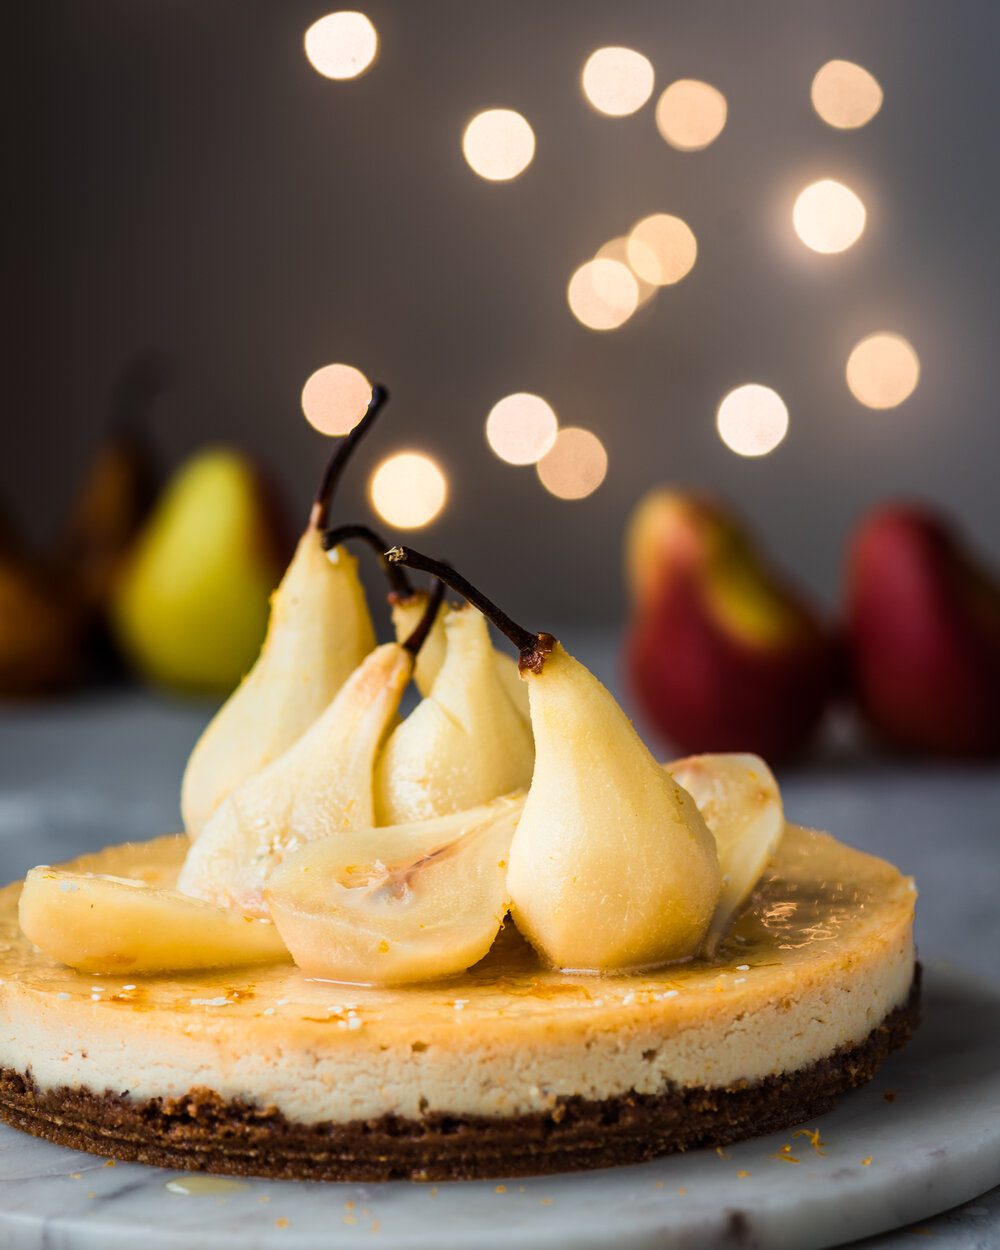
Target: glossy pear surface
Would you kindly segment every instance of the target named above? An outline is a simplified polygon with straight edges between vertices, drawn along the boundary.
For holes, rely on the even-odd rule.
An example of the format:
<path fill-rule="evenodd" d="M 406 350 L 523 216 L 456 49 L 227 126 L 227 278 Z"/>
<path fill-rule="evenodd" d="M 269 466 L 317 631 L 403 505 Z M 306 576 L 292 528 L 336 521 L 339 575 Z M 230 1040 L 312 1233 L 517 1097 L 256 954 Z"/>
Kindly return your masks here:
<path fill-rule="evenodd" d="M 627 672 L 639 706 L 657 732 L 678 749 L 689 752 L 751 750 L 774 761 L 799 751 L 817 725 L 830 695 L 834 673 L 834 652 L 830 631 L 813 608 L 765 563 L 751 538 L 721 503 L 662 489 L 646 497 L 636 509 L 628 527 L 626 558 L 632 598 L 632 617 L 626 647 Z"/>
<path fill-rule="evenodd" d="M 414 679 L 420 694 L 426 697 L 431 691 L 435 679 L 445 659 L 446 649 L 445 619 L 453 609 L 451 605 L 443 603 L 430 633 L 417 657 Z M 494 650 L 495 664 L 504 690 L 517 712 L 527 723 L 529 719 L 528 691 L 520 679 L 516 661 L 506 652 Z M 403 641 L 419 622 L 426 602 L 426 594 L 419 591 L 404 599 L 395 599 L 392 605 L 392 617 L 397 639 Z"/>
<path fill-rule="evenodd" d="M 43 951 L 71 967 L 90 973 L 149 974 L 186 969 L 238 966 L 287 960 L 289 955 L 273 923 L 190 898 L 175 891 L 155 888 L 137 880 L 54 869 L 42 866 L 28 872 L 19 902 L 19 923 L 26 937 Z"/>
<path fill-rule="evenodd" d="M 266 496 L 257 473 L 243 455 L 225 448 L 203 452 L 187 463 L 171 481 L 140 536 L 118 586 L 113 605 L 115 626 L 120 644 L 137 668 L 149 678 L 172 687 L 208 691 L 230 691 L 253 664 L 265 635 L 269 597 L 281 573 Z"/>
<path fill-rule="evenodd" d="M 284 855 L 310 841 L 374 825 L 373 771 L 376 755 L 412 671 L 412 657 L 407 650 L 393 643 L 377 647 L 348 678 L 326 710 L 283 755 L 235 789 L 221 804 L 188 854 L 178 882 L 181 891 L 219 904 L 264 914 L 263 885 Z"/>
<path fill-rule="evenodd" d="M 846 602 L 850 667 L 854 690 L 863 715 L 879 735 L 898 746 L 914 751 L 954 756 L 1000 757 L 1000 575 L 984 566 L 966 546 L 961 534 L 943 517 L 923 505 L 899 503 L 880 507 L 863 520 L 850 545 L 847 569 Z"/>
<path fill-rule="evenodd" d="M 272 916 L 296 963 L 308 976 L 368 984 L 397 985 L 455 975 L 477 963 L 492 946 L 508 908 L 506 873 L 510 843 L 524 800 L 510 796 L 485 806 L 418 823 L 361 830 L 311 844 L 287 857 L 271 877 L 266 895 Z"/>
<path fill-rule="evenodd" d="M 785 828 L 782 800 L 777 782 L 765 762 L 755 755 L 733 753 L 695 756 L 675 761 L 666 766 L 669 773 L 693 798 L 715 839 L 722 878 L 721 893 L 705 940 L 705 953 L 712 954 L 749 898 L 775 853 Z"/>
<path fill-rule="evenodd" d="M 223 799 L 247 778 L 260 771 L 288 749 L 327 707 L 341 686 L 375 645 L 374 633 L 355 559 L 342 547 L 323 552 L 320 532 L 311 526 L 302 536 L 292 560 L 272 600 L 267 634 L 257 662 L 203 732 L 188 762 L 182 785 L 181 806 L 185 829 L 194 840 Z"/>
<path fill-rule="evenodd" d="M 612 696 L 590 672 L 556 643 L 538 672 L 526 672 L 537 758 L 530 789 L 511 849 L 508 883 L 513 915 L 519 929 L 550 964 L 571 970 L 614 971 L 648 967 L 693 956 L 702 943 L 720 895 L 720 875 L 714 840 L 693 800 L 653 758 Z"/>
<path fill-rule="evenodd" d="M 500 678 L 486 620 L 476 608 L 450 609 L 444 620 L 446 655 L 429 693 L 389 738 L 376 766 L 375 789 L 377 824 L 392 825 L 468 809 L 530 784 L 534 754 L 530 731 L 507 697 Z"/>

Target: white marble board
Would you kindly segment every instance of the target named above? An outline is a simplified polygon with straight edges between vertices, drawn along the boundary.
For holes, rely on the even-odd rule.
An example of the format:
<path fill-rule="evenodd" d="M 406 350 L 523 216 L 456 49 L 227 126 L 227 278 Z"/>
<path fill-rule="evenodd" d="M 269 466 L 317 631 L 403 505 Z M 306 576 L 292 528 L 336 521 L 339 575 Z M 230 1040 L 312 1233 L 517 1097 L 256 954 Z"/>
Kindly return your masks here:
<path fill-rule="evenodd" d="M 206 1193 L 186 1194 L 192 1175 L 106 1161 L 61 1148 L 6 1128 L 0 1129 L 0 1245 L 6 1250 L 219 1250 L 344 1250 L 348 1247 L 421 1250 L 666 1250 L 677 1248 L 765 1247 L 769 1250 L 815 1250 L 918 1221 L 974 1197 L 1000 1182 L 1000 989 L 933 968 L 927 977 L 923 1026 L 909 1047 L 889 1061 L 872 1085 L 844 1099 L 833 1112 L 803 1127 L 820 1130 L 822 1154 L 791 1130 L 716 1151 L 697 1152 L 634 1167 L 519 1181 L 430 1185 L 342 1185 L 255 1181 L 208 1184 Z M 797 1164 L 779 1157 L 786 1142 Z"/>

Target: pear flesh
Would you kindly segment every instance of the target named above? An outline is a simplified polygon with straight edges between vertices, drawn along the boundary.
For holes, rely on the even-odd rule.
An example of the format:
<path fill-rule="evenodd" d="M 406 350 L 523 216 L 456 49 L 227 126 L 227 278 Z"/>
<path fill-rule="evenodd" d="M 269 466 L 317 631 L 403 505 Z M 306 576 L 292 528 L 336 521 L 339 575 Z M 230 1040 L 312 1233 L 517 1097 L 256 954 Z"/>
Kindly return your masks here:
<path fill-rule="evenodd" d="M 309 845 L 288 856 L 270 878 L 266 896 L 274 921 L 296 963 L 307 976 L 354 983 L 400 985 L 460 974 L 488 953 L 508 911 L 506 872 L 511 839 L 523 806 L 523 797 L 509 796 L 484 806 L 418 823 L 359 830 Z"/>
<path fill-rule="evenodd" d="M 221 804 L 189 851 L 178 882 L 180 891 L 224 906 L 241 908 L 255 914 L 266 914 L 263 892 L 267 877 L 284 855 L 307 842 L 357 829 L 369 828 L 375 823 L 373 785 L 375 758 L 412 672 L 412 654 L 396 643 L 378 646 L 348 678 L 326 710 L 285 753 L 234 790 Z"/>
<path fill-rule="evenodd" d="M 376 822 L 380 825 L 402 824 L 471 808 L 512 791 L 526 788 L 531 780 L 534 757 L 531 733 L 503 690 L 485 617 L 473 606 L 450 610 L 444 620 L 447 651 L 428 695 L 389 738 L 377 764 L 375 779 Z"/>
<path fill-rule="evenodd" d="M 421 695 L 427 697 L 431 692 L 434 681 L 445 660 L 447 646 L 445 624 L 447 616 L 457 609 L 443 602 L 428 637 L 416 660 L 414 680 Z M 528 724 L 530 717 L 527 689 L 520 680 L 517 663 L 509 654 L 494 649 L 494 659 L 498 675 L 508 698 L 524 721 Z M 426 603 L 426 593 L 416 592 L 407 598 L 393 600 L 391 612 L 397 639 L 404 640 L 418 624 Z"/>
<path fill-rule="evenodd" d="M 646 968 L 692 957 L 702 944 L 719 899 L 721 880 L 715 842 L 693 799 L 655 761 L 612 696 L 590 672 L 555 642 L 539 669 L 526 671 L 536 755 L 533 779 L 511 848 L 508 881 L 512 914 L 518 927 L 550 965 L 579 971 L 614 972 Z"/>
<path fill-rule="evenodd" d="M 18 905 L 20 925 L 25 936 L 44 952 L 70 967 L 89 973 L 120 974 L 152 974 L 172 971 L 239 966 L 288 960 L 288 952 L 272 922 L 199 901 L 172 890 L 158 889 L 134 879 L 58 870 L 42 866 L 28 872 Z"/>
<path fill-rule="evenodd" d="M 721 893 L 704 942 L 704 953 L 709 956 L 714 954 L 731 924 L 750 896 L 777 849 L 785 828 L 783 808 L 779 787 L 769 768 L 758 755 L 725 753 L 693 756 L 670 763 L 666 767 L 673 779 L 691 795 L 715 839 L 722 878 Z"/>
<path fill-rule="evenodd" d="M 267 766 L 296 741 L 329 704 L 344 682 L 375 645 L 374 633 L 355 559 L 341 546 L 328 554 L 322 550 L 320 531 L 311 526 L 302 536 L 284 578 L 273 596 L 266 639 L 257 662 L 204 731 L 190 756 L 182 783 L 181 807 L 186 832 L 196 840 L 223 799 L 245 780 Z"/>

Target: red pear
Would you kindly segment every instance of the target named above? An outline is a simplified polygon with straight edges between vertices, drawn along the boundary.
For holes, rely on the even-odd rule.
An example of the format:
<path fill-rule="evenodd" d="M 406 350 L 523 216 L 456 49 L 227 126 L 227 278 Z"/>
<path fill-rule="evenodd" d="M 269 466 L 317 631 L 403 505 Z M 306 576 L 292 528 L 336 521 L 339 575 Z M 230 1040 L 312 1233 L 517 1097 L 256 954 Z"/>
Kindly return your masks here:
<path fill-rule="evenodd" d="M 627 644 L 627 671 L 638 703 L 654 728 L 680 752 L 739 751 L 758 753 L 771 761 L 783 759 L 802 747 L 818 723 L 833 686 L 834 650 L 831 634 L 817 613 L 762 561 L 749 537 L 723 506 L 707 499 L 659 489 L 645 498 L 634 512 L 627 535 L 627 561 L 634 608 Z"/>
<path fill-rule="evenodd" d="M 944 518 L 920 504 L 895 504 L 880 508 L 863 520 L 851 542 L 847 571 L 846 605 L 851 669 L 858 703 L 871 724 L 889 741 L 911 749 L 955 755 L 979 756 L 1000 754 L 1000 581 L 977 563 Z"/>

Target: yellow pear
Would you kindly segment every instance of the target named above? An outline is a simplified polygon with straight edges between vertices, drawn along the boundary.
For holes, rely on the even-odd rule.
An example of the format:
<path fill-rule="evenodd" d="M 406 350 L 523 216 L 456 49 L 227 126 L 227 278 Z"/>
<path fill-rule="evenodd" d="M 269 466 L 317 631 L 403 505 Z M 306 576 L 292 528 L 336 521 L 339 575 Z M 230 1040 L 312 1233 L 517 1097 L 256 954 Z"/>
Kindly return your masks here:
<path fill-rule="evenodd" d="M 512 914 L 520 930 L 548 962 L 563 968 L 608 972 L 653 966 L 693 956 L 701 946 L 719 898 L 721 879 L 714 839 L 692 799 L 653 758 L 610 693 L 551 636 L 524 630 L 451 569 L 405 548 L 394 548 L 386 558 L 434 574 L 475 603 L 511 640 L 520 652 L 520 672 L 528 687 L 536 756 L 532 782 L 511 848 L 508 881 Z"/>
<path fill-rule="evenodd" d="M 282 755 L 234 789 L 222 802 L 187 855 L 178 883 L 181 892 L 256 914 L 264 914 L 263 889 L 266 878 L 286 853 L 310 841 L 374 824 L 373 772 L 376 755 L 411 675 L 414 656 L 406 646 L 390 642 L 374 649 L 350 676 L 324 712 Z"/>
<path fill-rule="evenodd" d="M 729 753 L 692 756 L 666 764 L 667 771 L 693 798 L 715 839 L 722 878 L 721 894 L 704 943 L 705 954 L 712 955 L 763 874 L 777 849 L 785 828 L 782 800 L 777 782 L 765 762 L 757 755 Z"/>
<path fill-rule="evenodd" d="M 427 696 L 390 736 L 375 768 L 375 808 L 378 825 L 396 825 L 474 807 L 511 791 L 526 788 L 531 779 L 534 753 L 530 731 L 504 692 L 486 620 L 477 609 L 467 606 L 450 610 L 443 619 L 447 653 Z"/>
<path fill-rule="evenodd" d="M 265 632 L 269 597 L 279 577 L 279 564 L 259 473 L 240 452 L 218 447 L 196 455 L 172 479 L 140 535 L 115 590 L 112 605 L 115 629 L 121 646 L 138 669 L 153 680 L 170 686 L 198 690 L 230 690 L 252 663 Z"/>
<path fill-rule="evenodd" d="M 311 844 L 288 856 L 270 877 L 266 896 L 276 925 L 297 963 L 308 976 L 367 984 L 396 985 L 458 974 L 479 961 L 492 945 L 507 913 L 506 869 L 510 842 L 523 805 L 522 797 L 510 796 L 486 805 L 417 823 L 364 829 Z"/>
<path fill-rule="evenodd" d="M 451 605 L 443 604 L 427 642 L 420 652 L 415 669 L 414 680 L 422 696 L 430 695 L 434 681 L 444 662 L 446 651 L 445 622 L 452 609 Z M 527 724 L 529 718 L 528 696 L 526 687 L 520 680 L 516 662 L 506 653 L 494 649 L 494 660 L 503 689 L 516 710 Z M 397 638 L 405 637 L 420 617 L 426 600 L 426 591 L 412 591 L 407 595 L 394 595 L 392 601 L 392 618 Z"/>
<path fill-rule="evenodd" d="M 19 922 L 24 935 L 45 953 L 75 969 L 91 973 L 144 974 L 263 963 L 288 959 L 288 952 L 272 922 L 196 900 L 172 890 L 154 888 L 139 880 L 54 869 L 43 865 L 28 872 L 19 901 Z"/>
<path fill-rule="evenodd" d="M 311 525 L 301 537 L 294 556 L 273 598 L 266 639 L 257 662 L 203 732 L 190 757 L 182 781 L 181 808 L 186 832 L 195 840 L 221 802 L 239 784 L 268 765 L 296 741 L 328 705 L 345 680 L 375 645 L 374 632 L 354 557 L 340 546 L 328 555 L 322 548 L 320 531 Z"/>
<path fill-rule="evenodd" d="M 271 603 L 270 617 L 263 647 L 254 666 L 207 727 L 192 752 L 182 782 L 181 807 L 185 830 L 194 841 L 220 803 L 235 787 L 277 758 L 312 724 L 376 642 L 355 559 L 341 545 L 328 552 L 323 533 L 330 505 L 341 477 L 359 442 L 372 426 L 389 395 L 384 387 L 375 386 L 365 416 L 337 446 L 329 459 L 305 531 Z"/>

